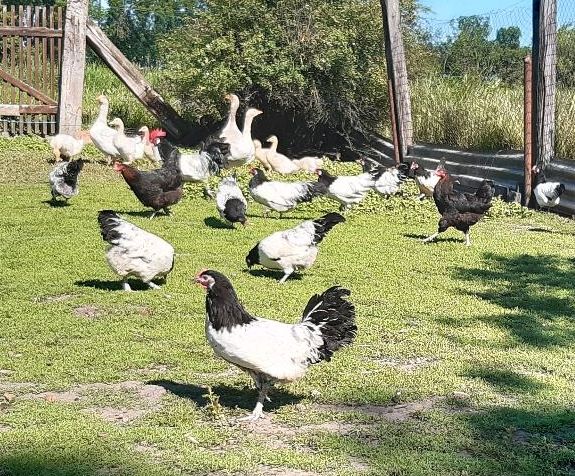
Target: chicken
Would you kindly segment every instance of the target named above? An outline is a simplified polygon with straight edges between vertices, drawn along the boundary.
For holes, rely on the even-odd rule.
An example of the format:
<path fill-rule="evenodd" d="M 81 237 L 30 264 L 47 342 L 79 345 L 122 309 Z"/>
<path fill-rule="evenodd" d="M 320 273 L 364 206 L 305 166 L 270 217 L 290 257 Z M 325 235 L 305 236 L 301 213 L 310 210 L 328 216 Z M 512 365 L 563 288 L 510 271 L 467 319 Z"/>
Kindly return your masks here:
<path fill-rule="evenodd" d="M 90 136 L 94 145 L 110 159 L 119 156 L 119 152 L 114 144 L 114 138 L 116 134 L 116 130 L 108 126 L 107 119 L 109 107 L 109 103 L 107 97 L 101 94 L 97 99 L 100 104 L 99 114 L 90 129 Z"/>
<path fill-rule="evenodd" d="M 220 182 L 216 196 L 216 205 L 221 218 L 232 224 L 239 222 L 240 223 L 245 226 L 247 222 L 246 214 L 247 206 L 247 202 L 240 188 L 239 187 L 235 176 L 229 176 Z"/>
<path fill-rule="evenodd" d="M 355 309 L 352 303 L 346 299 L 350 294 L 349 290 L 336 286 L 329 288 L 320 295 L 315 295 L 311 297 L 303 312 L 301 321 L 294 325 L 252 316 L 241 304 L 231 283 L 223 274 L 212 270 L 206 270 L 199 273 L 195 280 L 206 290 L 206 338 L 216 355 L 246 372 L 251 376 L 258 391 L 258 399 L 252 414 L 242 420 L 255 421 L 263 416 L 263 404 L 271 387 L 277 382 L 290 382 L 303 377 L 309 366 L 324 360 L 329 361 L 335 351 L 353 342 L 356 336 Z"/>
<path fill-rule="evenodd" d="M 277 211 L 281 216 L 283 212 L 288 211 L 296 207 L 299 203 L 311 201 L 315 197 L 325 194 L 327 190 L 325 186 L 321 183 L 315 182 L 302 182 L 304 181 L 291 182 L 269 181 L 261 169 L 254 168 L 249 171 L 253 176 L 250 180 L 249 185 L 249 189 L 252 196 L 255 201 L 266 207 L 266 215 L 270 209 Z"/>
<path fill-rule="evenodd" d="M 382 165 L 369 159 L 360 159 L 359 162 L 362 166 L 364 172 L 368 172 L 373 167 L 380 168 L 381 174 L 374 184 L 374 188 L 377 192 L 386 197 L 399 193 L 402 183 L 406 180 L 409 167 L 407 164 L 400 164 L 396 166 L 386 168 Z"/>
<path fill-rule="evenodd" d="M 207 181 L 212 176 L 220 173 L 221 169 L 225 167 L 226 161 L 225 157 L 229 147 L 224 143 L 219 144 L 213 143 L 207 149 L 202 144 L 202 149 L 199 153 L 181 154 L 177 148 L 167 140 L 161 138 L 166 136 L 165 131 L 159 130 L 153 130 L 150 136 L 158 153 L 158 158 L 163 162 L 166 157 L 173 153 L 177 154 L 177 163 L 184 182 L 204 183 L 204 195 L 212 197 L 213 193 L 209 188 Z"/>
<path fill-rule="evenodd" d="M 122 174 L 123 178 L 141 203 L 146 207 L 153 208 L 153 212 L 149 218 L 153 218 L 159 210 L 163 209 L 166 215 L 170 214 L 169 207 L 179 202 L 182 196 L 182 177 L 177 165 L 179 153 L 177 150 L 166 157 L 161 168 L 149 171 L 141 171 L 129 165 L 118 162 L 114 162 L 114 170 Z"/>
<path fill-rule="evenodd" d="M 140 228 L 123 219 L 112 210 L 104 210 L 99 212 L 98 219 L 103 240 L 110 244 L 106 254 L 107 261 L 114 272 L 122 277 L 122 286 L 125 291 L 132 291 L 127 281 L 128 277 L 133 276 L 140 279 L 152 289 L 160 289 L 152 280 L 159 278 L 165 278 L 174 267 L 174 249 L 169 243 L 159 237 Z"/>
<path fill-rule="evenodd" d="M 436 172 L 438 171 L 430 172 L 422 167 L 416 162 L 412 160 L 410 167 L 408 177 L 414 179 L 419 189 L 420 193 L 419 199 L 422 200 L 426 197 L 433 197 L 433 193 L 435 186 L 441 177 Z"/>
<path fill-rule="evenodd" d="M 84 135 L 80 138 L 76 138 L 66 134 L 58 134 L 48 138 L 48 142 L 52 150 L 55 160 L 58 161 L 62 159 L 67 160 L 81 153 L 86 143 L 89 143 L 89 138 Z"/>
<path fill-rule="evenodd" d="M 58 197 L 63 197 L 67 203 L 69 198 L 75 196 L 79 193 L 78 178 L 84 164 L 83 160 L 77 160 L 75 161 L 63 162 L 56 165 L 49 175 L 49 179 L 51 188 L 52 202 L 56 203 Z"/>
<path fill-rule="evenodd" d="M 292 229 L 276 232 L 263 239 L 251 249 L 246 258 L 246 264 L 250 269 L 254 264 L 259 264 L 269 269 L 277 269 L 282 270 L 284 274 L 278 283 L 283 284 L 295 270 L 310 268 L 315 261 L 318 253 L 318 245 L 335 225 L 345 222 L 345 218 L 339 214 L 331 212 L 315 220 L 307 220 Z"/>
<path fill-rule="evenodd" d="M 233 139 L 223 138 L 218 134 L 210 136 L 203 142 L 202 151 L 208 151 L 212 154 L 219 150 L 219 154 L 225 158 L 225 168 L 232 168 L 241 166 L 249 163 L 255 158 L 255 147 L 251 135 L 251 127 L 254 118 L 263 112 L 255 108 L 251 108 L 246 111 L 241 137 L 234 137 Z"/>
<path fill-rule="evenodd" d="M 376 181 L 384 171 L 378 167 L 370 166 L 369 170 L 358 175 L 352 176 L 333 176 L 323 169 L 316 171 L 319 177 L 318 181 L 327 187 L 327 195 L 341 203 L 340 211 L 345 211 L 353 204 L 361 202 L 367 194 L 375 185 Z"/>
<path fill-rule="evenodd" d="M 435 173 L 439 174 L 440 179 L 434 189 L 433 195 L 436 206 L 441 216 L 438 226 L 438 231 L 430 236 L 424 239 L 423 242 L 428 242 L 432 241 L 441 233 L 452 227 L 464 233 L 465 237 L 465 243 L 468 247 L 471 245 L 469 233 L 470 227 L 478 222 L 489 209 L 494 193 L 494 187 L 492 182 L 488 180 L 483 180 L 475 194 L 463 193 L 457 192 L 453 190 L 454 180 L 444 168 L 438 168 Z"/>
<path fill-rule="evenodd" d="M 538 207 L 549 209 L 558 205 L 560 201 L 561 196 L 565 190 L 565 185 L 558 182 L 547 182 L 544 172 L 539 166 L 534 166 L 532 170 L 534 174 L 533 193 Z"/>
<path fill-rule="evenodd" d="M 238 96 L 234 94 L 227 94 L 224 98 L 230 102 L 230 110 L 228 116 L 227 122 L 219 133 L 219 137 L 229 142 L 242 141 L 242 131 L 238 128 L 236 120 L 236 115 L 240 104 Z"/>

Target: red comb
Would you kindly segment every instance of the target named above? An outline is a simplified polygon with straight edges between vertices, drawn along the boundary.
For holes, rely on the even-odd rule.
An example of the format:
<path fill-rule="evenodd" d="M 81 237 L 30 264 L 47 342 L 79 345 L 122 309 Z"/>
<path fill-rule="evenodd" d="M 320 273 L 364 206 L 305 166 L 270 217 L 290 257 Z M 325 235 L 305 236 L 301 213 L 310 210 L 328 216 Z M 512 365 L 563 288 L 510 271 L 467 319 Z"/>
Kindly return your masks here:
<path fill-rule="evenodd" d="M 156 138 L 161 137 L 166 137 L 167 135 L 167 133 L 162 129 L 153 129 L 150 133 L 149 138 L 150 136 L 150 141 L 154 141 Z"/>

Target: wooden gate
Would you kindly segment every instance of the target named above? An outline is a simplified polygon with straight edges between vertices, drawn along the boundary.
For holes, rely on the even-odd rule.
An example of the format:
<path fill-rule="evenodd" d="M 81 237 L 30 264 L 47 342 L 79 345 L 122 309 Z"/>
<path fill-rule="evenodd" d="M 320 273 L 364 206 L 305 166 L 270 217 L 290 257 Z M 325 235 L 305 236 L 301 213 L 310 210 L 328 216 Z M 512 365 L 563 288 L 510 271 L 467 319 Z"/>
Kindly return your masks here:
<path fill-rule="evenodd" d="M 0 134 L 7 135 L 31 134 L 46 135 L 56 134 L 57 128 L 57 121 L 59 90 L 59 78 L 62 59 L 63 19 L 63 7 L 15 6 L 3 5 L 1 11 L 0 29 Z"/>

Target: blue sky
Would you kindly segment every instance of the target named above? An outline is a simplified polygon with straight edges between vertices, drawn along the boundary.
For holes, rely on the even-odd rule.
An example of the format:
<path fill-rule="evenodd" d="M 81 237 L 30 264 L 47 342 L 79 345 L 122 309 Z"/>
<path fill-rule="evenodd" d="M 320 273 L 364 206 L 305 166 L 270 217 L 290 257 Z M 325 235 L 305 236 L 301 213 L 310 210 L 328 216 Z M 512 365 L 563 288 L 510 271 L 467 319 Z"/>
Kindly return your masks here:
<path fill-rule="evenodd" d="M 433 13 L 429 15 L 439 21 L 444 21 L 463 16 L 481 14 L 495 13 L 502 10 L 514 9 L 518 7 L 523 9 L 527 9 L 531 8 L 532 0 L 485 0 L 477 1 L 455 0 L 420 0 L 421 4 L 432 9 Z"/>

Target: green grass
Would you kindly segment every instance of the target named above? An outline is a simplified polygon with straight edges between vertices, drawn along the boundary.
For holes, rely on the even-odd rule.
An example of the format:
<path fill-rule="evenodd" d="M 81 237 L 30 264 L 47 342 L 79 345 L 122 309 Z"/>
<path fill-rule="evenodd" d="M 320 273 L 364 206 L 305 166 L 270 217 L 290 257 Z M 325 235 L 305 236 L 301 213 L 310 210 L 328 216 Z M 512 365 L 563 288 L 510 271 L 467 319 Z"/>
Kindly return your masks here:
<path fill-rule="evenodd" d="M 66 207 L 50 208 L 47 180 L 49 150 L 40 140 L 0 140 L 0 263 L 0 475 L 23 475 L 281 475 L 510 475 L 573 474 L 575 467 L 574 365 L 575 338 L 572 255 L 575 244 L 572 221 L 496 203 L 493 214 L 472 229 L 472 248 L 464 247 L 461 234 L 450 230 L 436 244 L 422 245 L 417 238 L 436 230 L 437 215 L 432 202 L 416 203 L 412 186 L 403 197 L 386 200 L 373 196 L 327 236 L 314 267 L 283 285 L 261 273 L 248 274 L 243 260 L 248 250 L 264 236 L 336 207 L 327 199 L 292 212 L 284 219 L 262 219 L 260 207 L 250 202 L 251 225 L 241 230 L 214 228 L 215 204 L 201 199 L 199 187 L 189 187 L 172 217 L 149 220 L 141 215 L 142 208 L 120 177 L 100 163 L 93 149 L 81 178 L 81 193 Z M 214 356 L 204 337 L 204 292 L 191 282 L 197 271 L 208 266 L 228 275 L 248 309 L 259 315 L 290 321 L 296 320 L 310 295 L 336 283 L 351 289 L 359 326 L 358 340 L 328 363 L 314 366 L 301 381 L 276 388 L 266 409 L 272 420 L 253 427 L 234 424 L 234 418 L 251 410 L 256 396 L 248 378 Z M 96 220 L 98 209 L 116 209 L 132 222 L 169 240 L 177 250 L 176 266 L 161 291 L 122 292 L 117 277 L 108 269 Z M 150 401 L 120 383 L 133 380 L 139 385 L 160 379 L 169 391 Z M 115 423 L 99 416 L 105 408 L 140 410 L 137 417 Z M 76 391 L 80 398 L 68 402 L 34 396 L 42 392 Z M 208 385 L 219 398 L 220 407 L 206 397 Z M 334 171 L 355 171 L 355 164 L 333 166 Z M 96 312 L 89 317 L 78 312 L 88 305 Z M 112 384 L 100 390 L 94 383 Z"/>

